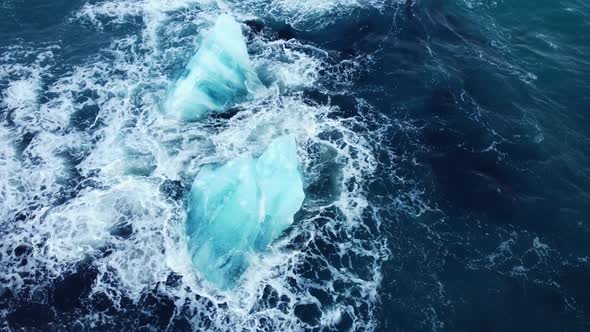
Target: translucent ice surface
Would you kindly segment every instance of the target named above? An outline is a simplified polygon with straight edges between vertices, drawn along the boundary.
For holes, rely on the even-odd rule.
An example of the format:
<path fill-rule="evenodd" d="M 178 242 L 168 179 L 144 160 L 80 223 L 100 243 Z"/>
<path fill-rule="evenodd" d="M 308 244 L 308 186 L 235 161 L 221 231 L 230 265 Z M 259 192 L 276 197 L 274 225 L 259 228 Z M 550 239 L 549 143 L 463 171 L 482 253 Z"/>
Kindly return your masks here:
<path fill-rule="evenodd" d="M 250 62 L 240 24 L 228 15 L 224 14 L 219 16 L 213 28 L 204 38 L 200 47 L 187 66 L 185 74 L 174 85 L 168 96 L 165 107 L 167 113 L 188 121 L 198 119 L 210 112 L 221 112 L 232 106 L 232 104 L 264 89 L 263 85 L 260 81 Z"/>
<path fill-rule="evenodd" d="M 189 240 L 189 250 L 196 269 L 211 283 L 222 289 L 232 287 L 247 266 L 248 254 L 261 252 L 292 223 L 294 215 L 300 208 L 304 199 L 302 179 L 298 167 L 297 148 L 294 136 L 286 135 L 273 140 L 264 153 L 258 158 L 247 156 L 238 157 L 217 168 L 206 167 L 201 170 L 194 181 L 190 195 L 187 228 Z"/>

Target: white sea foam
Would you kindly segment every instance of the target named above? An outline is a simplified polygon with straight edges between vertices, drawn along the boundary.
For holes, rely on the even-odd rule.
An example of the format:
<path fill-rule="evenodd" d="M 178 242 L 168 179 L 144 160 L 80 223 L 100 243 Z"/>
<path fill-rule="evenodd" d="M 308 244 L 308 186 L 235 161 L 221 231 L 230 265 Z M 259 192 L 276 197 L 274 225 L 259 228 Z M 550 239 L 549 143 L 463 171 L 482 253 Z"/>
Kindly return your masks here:
<path fill-rule="evenodd" d="M 19 109 L 26 109 L 32 114 L 37 103 L 37 98 L 39 87 L 37 82 L 33 79 L 25 80 L 21 80 L 13 81 L 10 85 L 6 91 L 4 98 L 4 102 L 6 106 L 10 109 L 14 110 Z"/>
<path fill-rule="evenodd" d="M 18 190 L 14 190 L 14 187 L 19 186 L 20 180 L 18 174 L 14 171 L 20 168 L 19 161 L 17 157 L 16 152 L 12 145 L 14 141 L 14 133 L 6 127 L 0 127 L 0 139 L 3 143 L 0 152 L 0 196 L 2 199 L 0 202 L 0 220 L 8 220 L 10 216 L 16 213 L 20 205 L 24 199 L 24 193 Z"/>
<path fill-rule="evenodd" d="M 231 4 L 242 11 L 248 12 L 254 9 L 257 14 L 261 16 L 269 16 L 276 19 L 282 20 L 296 27 L 309 30 L 318 30 L 324 28 L 345 17 L 356 9 L 365 8 L 373 8 L 380 9 L 389 1 L 381 0 L 370 0 L 364 1 L 360 0 L 303 0 L 299 1 L 285 0 L 273 0 L 269 1 L 253 0 L 247 0 L 245 1 L 230 1 Z"/>
<path fill-rule="evenodd" d="M 297 90 L 316 86 L 319 78 L 319 70 L 323 68 L 323 61 L 327 56 L 326 52 L 316 48 L 304 45 L 294 40 L 290 41 L 284 41 L 280 40 L 269 42 L 262 40 L 257 40 L 252 47 L 258 51 L 254 60 L 262 75 L 266 80 L 270 80 L 274 82 L 284 89 L 293 90 Z"/>

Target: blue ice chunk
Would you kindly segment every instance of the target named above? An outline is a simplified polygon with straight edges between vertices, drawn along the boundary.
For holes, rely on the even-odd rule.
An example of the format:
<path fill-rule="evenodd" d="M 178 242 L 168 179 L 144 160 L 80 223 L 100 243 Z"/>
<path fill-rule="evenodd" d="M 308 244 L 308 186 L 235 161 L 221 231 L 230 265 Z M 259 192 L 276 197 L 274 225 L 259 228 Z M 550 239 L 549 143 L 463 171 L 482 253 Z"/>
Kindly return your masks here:
<path fill-rule="evenodd" d="M 294 136 L 286 135 L 274 139 L 263 154 L 257 158 L 246 156 L 238 157 L 217 168 L 205 167 L 199 172 L 193 184 L 190 195 L 187 225 L 188 245 L 194 266 L 209 282 L 222 289 L 231 288 L 247 267 L 248 254 L 262 252 L 292 223 L 294 214 L 301 208 L 304 197 L 302 178 L 298 169 L 299 164 L 296 151 L 297 147 Z"/>
<path fill-rule="evenodd" d="M 187 121 L 196 120 L 211 112 L 222 112 L 246 97 L 264 90 L 264 86 L 260 81 L 250 62 L 240 24 L 228 15 L 224 14 L 219 16 L 213 28 L 204 38 L 198 51 L 189 62 L 184 75 L 173 86 L 167 98 L 165 107 L 166 112 Z"/>

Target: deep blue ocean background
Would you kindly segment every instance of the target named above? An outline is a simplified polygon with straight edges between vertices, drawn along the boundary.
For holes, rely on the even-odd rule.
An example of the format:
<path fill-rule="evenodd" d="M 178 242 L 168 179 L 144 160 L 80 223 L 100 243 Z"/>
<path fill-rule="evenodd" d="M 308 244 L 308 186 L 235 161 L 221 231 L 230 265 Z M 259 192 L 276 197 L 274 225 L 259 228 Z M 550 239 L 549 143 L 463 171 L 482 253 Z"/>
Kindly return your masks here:
<path fill-rule="evenodd" d="M 137 2 L 66 1 L 5 0 L 0 3 L 0 117 L 1 124 L 0 185 L 0 279 L 0 330 L 175 330 L 456 331 L 590 331 L 590 3 L 580 0 L 534 1 L 442 0 L 301 2 L 277 1 L 188 2 L 164 12 L 168 16 L 154 28 L 151 22 L 161 17 Z M 296 99 L 300 107 L 333 107 L 336 111 L 318 116 L 320 127 L 336 124 L 319 139 L 350 144 L 351 173 L 369 159 L 375 162 L 371 171 L 355 173 L 343 187 L 362 187 L 367 206 L 360 212 L 359 227 L 338 226 L 346 213 L 327 209 L 310 224 L 305 224 L 315 202 L 331 200 L 330 183 L 339 181 L 338 160 L 315 158 L 319 175 L 305 190 L 313 200 L 296 219 L 297 226 L 288 248 L 303 253 L 301 264 L 282 275 L 283 281 L 260 286 L 248 310 L 234 312 L 230 301 L 180 286 L 188 278 L 176 270 L 124 286 L 124 257 L 135 257 L 127 245 L 149 226 L 136 224 L 135 214 L 166 220 L 168 204 L 184 204 L 191 175 L 155 175 L 166 160 L 135 151 L 138 161 L 124 174 L 126 181 L 154 181 L 156 208 L 113 200 L 123 219 L 105 231 L 111 240 L 95 245 L 95 238 L 72 249 L 62 242 L 78 236 L 53 231 L 75 212 L 72 223 L 108 208 L 93 204 L 118 183 L 94 153 L 116 133 L 159 136 L 150 129 L 137 133 L 131 128 L 141 128 L 144 107 L 180 75 L 209 19 L 228 9 L 239 18 L 254 59 L 269 59 L 266 46 L 281 43 L 316 62 L 298 88 L 278 88 L 282 97 Z M 284 56 L 256 62 L 263 82 L 272 86 L 274 67 Z M 133 276 L 160 269 L 154 265 L 129 262 Z M 228 126 L 222 116 L 206 129 L 217 133 Z M 109 121 L 126 123 L 127 129 L 108 131 Z M 358 140 L 370 149 L 370 158 L 363 156 Z M 154 236 L 137 239 L 137 245 L 158 239 Z M 337 254 L 351 242 L 351 254 Z M 284 286 L 294 297 L 280 296 Z M 82 232 L 96 232 L 94 222 Z M 163 51 L 155 56 L 149 43 Z M 337 277 L 337 270 L 356 277 Z M 52 247 L 65 250 L 52 256 Z M 77 205 L 81 196 L 93 198 Z"/>

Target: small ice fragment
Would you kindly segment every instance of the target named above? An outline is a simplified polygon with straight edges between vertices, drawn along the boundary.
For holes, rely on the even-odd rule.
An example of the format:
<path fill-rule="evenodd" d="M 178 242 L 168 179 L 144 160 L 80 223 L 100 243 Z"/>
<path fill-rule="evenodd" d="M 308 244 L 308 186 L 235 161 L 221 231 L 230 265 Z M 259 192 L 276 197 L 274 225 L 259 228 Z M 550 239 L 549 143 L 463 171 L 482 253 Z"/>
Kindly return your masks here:
<path fill-rule="evenodd" d="M 222 112 L 233 106 L 233 104 L 265 89 L 251 65 L 240 24 L 229 15 L 225 14 L 219 16 L 213 28 L 204 38 L 198 51 L 188 63 L 185 74 L 174 84 L 167 98 L 165 105 L 165 112 L 186 121 L 198 120 L 210 112 Z"/>

